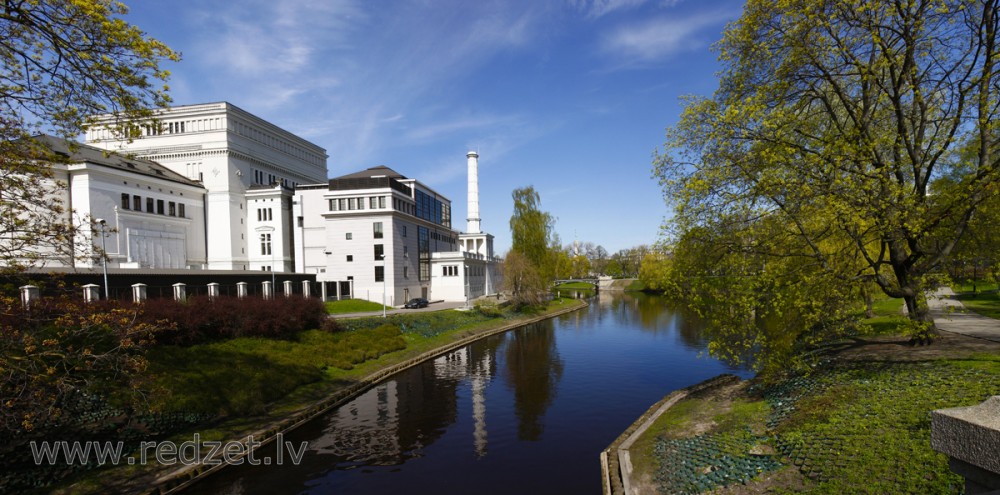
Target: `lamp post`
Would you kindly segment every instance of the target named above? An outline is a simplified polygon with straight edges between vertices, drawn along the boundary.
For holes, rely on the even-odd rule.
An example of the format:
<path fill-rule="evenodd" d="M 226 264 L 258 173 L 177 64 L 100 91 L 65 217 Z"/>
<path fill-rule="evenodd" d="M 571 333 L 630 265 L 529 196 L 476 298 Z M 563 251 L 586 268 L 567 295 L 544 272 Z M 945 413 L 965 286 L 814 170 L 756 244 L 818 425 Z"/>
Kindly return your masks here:
<path fill-rule="evenodd" d="M 383 262 L 383 296 L 382 300 L 383 310 L 383 318 L 387 318 L 386 307 L 386 279 L 387 275 L 386 270 L 385 255 L 384 253 L 380 256 Z"/>
<path fill-rule="evenodd" d="M 96 219 L 96 222 L 101 226 L 102 246 L 102 263 L 104 283 L 104 290 L 105 300 L 109 300 L 108 274 L 107 271 L 107 262 L 106 239 L 105 231 L 106 225 L 106 220 L 102 219 Z"/>

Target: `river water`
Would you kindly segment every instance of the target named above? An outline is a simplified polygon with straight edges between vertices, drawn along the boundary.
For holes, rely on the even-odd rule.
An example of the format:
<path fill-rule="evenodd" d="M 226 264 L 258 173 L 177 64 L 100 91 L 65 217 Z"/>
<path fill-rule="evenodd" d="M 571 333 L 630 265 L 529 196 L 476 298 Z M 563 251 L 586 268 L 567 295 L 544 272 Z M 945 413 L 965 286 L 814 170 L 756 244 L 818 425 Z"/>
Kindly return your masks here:
<path fill-rule="evenodd" d="M 284 436 L 283 465 L 277 466 L 276 446 L 262 447 L 256 458 L 272 457 L 272 466 L 231 466 L 199 483 L 184 493 L 243 494 L 304 493 L 329 494 L 460 494 L 601 493 L 599 453 L 651 405 L 671 391 L 727 372 L 749 377 L 750 373 L 729 367 L 705 355 L 705 343 L 697 325 L 671 310 L 663 298 L 641 294 L 602 293 L 585 309 L 477 341 L 471 345 L 392 376 L 350 402 Z M 289 459 L 305 442 L 307 447 L 299 465 Z"/>

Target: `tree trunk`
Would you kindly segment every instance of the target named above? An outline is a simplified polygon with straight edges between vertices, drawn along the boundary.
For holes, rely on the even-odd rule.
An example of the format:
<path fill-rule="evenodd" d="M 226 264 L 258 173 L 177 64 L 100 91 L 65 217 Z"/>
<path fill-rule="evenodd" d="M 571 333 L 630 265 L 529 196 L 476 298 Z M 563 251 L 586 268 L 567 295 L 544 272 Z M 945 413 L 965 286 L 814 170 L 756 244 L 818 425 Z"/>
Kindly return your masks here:
<path fill-rule="evenodd" d="M 926 297 L 923 291 L 916 290 L 903 297 L 910 320 L 915 326 L 911 336 L 911 343 L 922 345 L 930 343 L 933 337 L 937 335 L 937 330 L 933 319 L 930 313 Z"/>

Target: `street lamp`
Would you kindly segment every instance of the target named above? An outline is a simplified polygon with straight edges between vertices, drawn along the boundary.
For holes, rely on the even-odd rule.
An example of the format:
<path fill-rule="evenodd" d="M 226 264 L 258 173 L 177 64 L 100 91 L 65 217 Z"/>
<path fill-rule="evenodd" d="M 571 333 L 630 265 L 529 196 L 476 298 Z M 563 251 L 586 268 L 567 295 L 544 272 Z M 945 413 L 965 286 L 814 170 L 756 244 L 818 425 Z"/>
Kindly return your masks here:
<path fill-rule="evenodd" d="M 382 300 L 383 312 L 383 318 L 387 318 L 386 307 L 386 280 L 387 274 L 386 272 L 385 253 L 379 255 L 383 262 L 383 296 Z"/>
<path fill-rule="evenodd" d="M 96 223 L 100 225 L 101 229 L 102 243 L 102 253 L 104 286 L 105 301 L 109 299 L 108 275 L 107 270 L 107 261 L 106 238 L 105 232 L 106 224 L 106 220 L 102 219 L 96 219 Z"/>

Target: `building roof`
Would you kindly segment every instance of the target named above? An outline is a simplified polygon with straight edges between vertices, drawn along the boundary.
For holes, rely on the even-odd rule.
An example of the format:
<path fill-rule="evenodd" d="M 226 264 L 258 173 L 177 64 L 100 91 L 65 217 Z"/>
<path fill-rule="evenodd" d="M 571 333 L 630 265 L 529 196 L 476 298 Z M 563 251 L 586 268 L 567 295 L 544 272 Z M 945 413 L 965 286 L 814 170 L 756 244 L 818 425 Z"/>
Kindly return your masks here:
<path fill-rule="evenodd" d="M 373 167 L 357 172 L 334 178 L 333 180 L 339 180 L 362 179 L 377 177 L 387 177 L 399 180 L 408 178 L 384 165 L 379 166 Z"/>
<path fill-rule="evenodd" d="M 72 163 L 91 163 L 136 174 L 153 177 L 163 180 L 194 186 L 203 187 L 201 182 L 189 179 L 154 161 L 126 156 L 91 146 L 48 135 L 37 135 L 34 139 L 55 153 L 66 158 Z"/>

